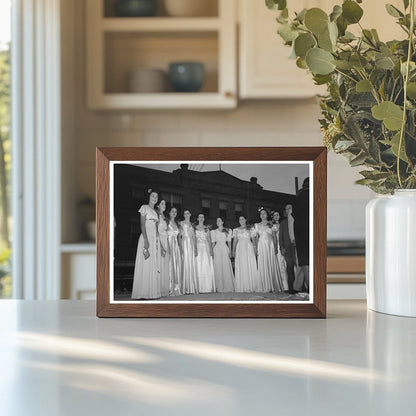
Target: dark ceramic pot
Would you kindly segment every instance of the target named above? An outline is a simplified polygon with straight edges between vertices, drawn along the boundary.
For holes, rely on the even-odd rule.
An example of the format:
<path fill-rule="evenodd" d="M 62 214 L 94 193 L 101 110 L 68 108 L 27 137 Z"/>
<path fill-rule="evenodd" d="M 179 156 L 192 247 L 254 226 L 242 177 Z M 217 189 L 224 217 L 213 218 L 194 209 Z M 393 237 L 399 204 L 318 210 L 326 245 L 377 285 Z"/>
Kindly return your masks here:
<path fill-rule="evenodd" d="M 115 14 L 120 17 L 144 17 L 155 16 L 157 11 L 157 0 L 118 0 L 114 6 Z"/>
<path fill-rule="evenodd" d="M 204 82 L 205 76 L 205 71 L 204 64 L 199 62 L 174 62 L 169 65 L 169 79 L 174 90 L 178 92 L 196 92 L 200 90 Z"/>

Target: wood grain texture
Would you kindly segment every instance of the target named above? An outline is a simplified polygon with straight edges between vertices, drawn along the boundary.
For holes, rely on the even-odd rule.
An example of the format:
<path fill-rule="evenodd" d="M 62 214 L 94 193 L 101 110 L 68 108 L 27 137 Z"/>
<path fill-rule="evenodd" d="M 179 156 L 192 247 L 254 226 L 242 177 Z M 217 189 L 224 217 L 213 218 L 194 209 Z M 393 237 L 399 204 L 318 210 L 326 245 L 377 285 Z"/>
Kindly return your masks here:
<path fill-rule="evenodd" d="M 96 153 L 97 161 L 96 195 L 97 207 L 97 317 L 161 317 L 253 318 L 326 318 L 326 229 L 327 225 L 326 214 L 326 189 L 327 173 L 326 168 L 327 150 L 323 147 L 257 147 L 221 148 L 206 147 L 202 148 L 148 148 L 98 148 Z M 152 303 L 144 301 L 132 304 L 110 303 L 109 251 L 110 173 L 109 167 L 110 161 L 190 161 L 284 161 L 313 161 L 313 228 L 314 232 L 313 243 L 313 303 L 306 304 L 298 303 L 286 303 L 278 304 L 265 301 L 257 303 L 227 303 L 219 302 L 214 304 L 202 303 Z"/>

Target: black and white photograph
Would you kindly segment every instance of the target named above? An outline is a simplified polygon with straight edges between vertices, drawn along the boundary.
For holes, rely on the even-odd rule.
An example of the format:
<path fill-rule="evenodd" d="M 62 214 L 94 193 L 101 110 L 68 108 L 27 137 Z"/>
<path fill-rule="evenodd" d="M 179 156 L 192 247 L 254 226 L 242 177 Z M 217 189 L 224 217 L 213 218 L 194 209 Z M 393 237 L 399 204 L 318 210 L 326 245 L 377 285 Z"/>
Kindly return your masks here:
<path fill-rule="evenodd" d="M 239 302 L 308 303 L 313 301 L 312 232 L 312 203 L 311 192 L 312 163 L 307 161 L 243 162 L 156 162 L 112 161 L 110 167 L 110 303 L 163 302 Z"/>

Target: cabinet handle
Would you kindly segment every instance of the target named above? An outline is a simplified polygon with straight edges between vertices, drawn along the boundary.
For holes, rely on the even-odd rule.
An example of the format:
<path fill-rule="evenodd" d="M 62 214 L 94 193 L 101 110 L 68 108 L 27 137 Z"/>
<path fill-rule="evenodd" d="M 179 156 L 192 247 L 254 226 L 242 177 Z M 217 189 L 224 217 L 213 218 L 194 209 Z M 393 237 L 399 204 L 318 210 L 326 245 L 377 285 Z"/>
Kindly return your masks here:
<path fill-rule="evenodd" d="M 231 91 L 225 91 L 224 95 L 225 95 L 226 98 L 232 98 L 234 97 L 234 93 Z"/>

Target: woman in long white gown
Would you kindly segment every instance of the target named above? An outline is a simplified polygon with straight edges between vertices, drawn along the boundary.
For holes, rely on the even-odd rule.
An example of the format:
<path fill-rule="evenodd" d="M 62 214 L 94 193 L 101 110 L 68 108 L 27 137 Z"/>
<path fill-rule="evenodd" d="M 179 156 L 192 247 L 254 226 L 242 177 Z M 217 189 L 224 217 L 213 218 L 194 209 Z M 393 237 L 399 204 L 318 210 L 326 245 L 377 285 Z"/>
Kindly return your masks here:
<path fill-rule="evenodd" d="M 256 242 L 258 266 L 259 285 L 257 290 L 260 292 L 270 292 L 275 291 L 279 292 L 284 290 L 283 283 L 278 277 L 278 273 L 277 262 L 275 252 L 275 248 L 273 240 L 273 232 L 271 224 L 268 221 L 268 212 L 264 209 L 260 209 L 260 216 L 261 222 L 255 224 L 256 236 Z"/>
<path fill-rule="evenodd" d="M 159 258 L 160 254 L 157 227 L 159 218 L 158 214 L 155 210 L 155 206 L 158 200 L 158 193 L 150 188 L 147 192 L 148 198 L 148 203 L 141 206 L 139 210 L 140 215 L 141 233 L 138 243 L 135 264 L 132 294 L 132 299 L 153 299 L 161 297 L 160 273 L 159 268 L 160 263 Z"/>
<path fill-rule="evenodd" d="M 222 218 L 217 218 L 217 229 L 211 231 L 211 239 L 213 246 L 213 258 L 215 282 L 217 292 L 234 292 L 234 278 L 231 261 L 230 260 L 230 250 L 228 245 L 231 241 L 231 231 L 225 228 Z"/>
<path fill-rule="evenodd" d="M 258 284 L 258 277 L 257 264 L 255 254 L 255 252 L 252 241 L 252 232 L 251 227 L 248 227 L 246 217 L 242 215 L 239 218 L 240 227 L 233 229 L 233 253 L 235 260 L 235 292 L 252 292 L 256 291 Z"/>
<path fill-rule="evenodd" d="M 212 255 L 213 255 L 209 228 L 204 225 L 205 218 L 203 214 L 199 214 L 197 218 L 198 223 L 195 228 L 197 249 L 197 255 L 196 259 L 199 293 L 205 293 L 216 292 L 215 284 L 214 269 Z"/>
<path fill-rule="evenodd" d="M 279 243 L 280 221 L 280 215 L 278 211 L 275 211 L 272 216 L 272 221 L 273 225 L 272 226 L 276 256 L 277 265 L 278 269 L 278 274 L 280 275 L 280 279 L 283 283 L 283 290 L 289 290 L 288 283 L 288 279 L 286 263 L 285 259 L 281 252 Z"/>
<path fill-rule="evenodd" d="M 182 276 L 180 282 L 180 290 L 182 294 L 193 294 L 198 293 L 198 287 L 197 274 L 196 259 L 197 253 L 195 233 L 194 227 L 190 221 L 191 213 L 189 210 L 184 210 L 184 219 L 180 224 L 180 239 L 182 255 Z"/>
<path fill-rule="evenodd" d="M 179 232 L 179 227 L 176 221 L 177 213 L 177 209 L 174 207 L 172 207 L 169 212 L 169 220 L 167 228 L 168 253 L 169 255 L 169 296 L 176 296 L 181 294 L 179 284 L 182 274 L 182 261 L 178 238 Z"/>
<path fill-rule="evenodd" d="M 161 296 L 169 296 L 169 262 L 168 241 L 167 228 L 168 224 L 165 216 L 166 206 L 166 201 L 161 199 L 157 206 L 159 218 L 158 228 L 160 248 L 160 254 L 159 259 L 160 263 L 159 268 L 160 274 Z"/>

